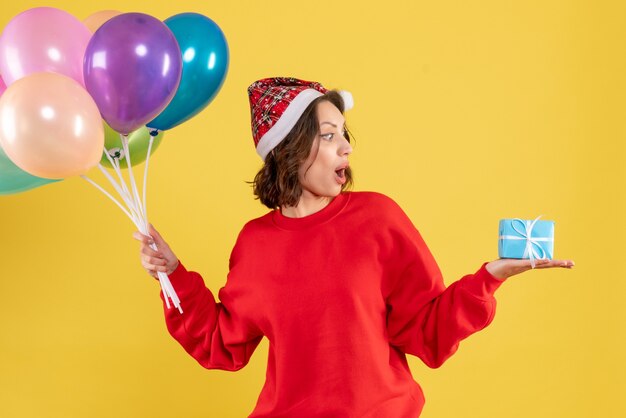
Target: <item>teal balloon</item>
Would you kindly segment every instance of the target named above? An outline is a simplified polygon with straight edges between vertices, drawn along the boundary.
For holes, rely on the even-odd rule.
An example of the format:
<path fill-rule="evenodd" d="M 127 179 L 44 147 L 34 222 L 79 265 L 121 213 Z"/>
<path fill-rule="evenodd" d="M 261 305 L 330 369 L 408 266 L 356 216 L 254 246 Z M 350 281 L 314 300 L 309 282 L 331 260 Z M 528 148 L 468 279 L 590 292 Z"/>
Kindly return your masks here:
<path fill-rule="evenodd" d="M 13 194 L 26 191 L 43 185 L 59 181 L 59 180 L 46 179 L 34 176 L 33 176 L 22 170 L 11 161 L 0 147 L 0 195 L 4 195 Z"/>
<path fill-rule="evenodd" d="M 172 31 L 180 47 L 183 62 L 182 75 L 178 89 L 174 97 L 165 110 L 145 126 L 159 130 L 167 130 L 180 124 L 194 116 L 206 107 L 217 94 L 224 82 L 229 63 L 229 52 L 226 39 L 222 31 L 216 23 L 207 17 L 196 13 L 183 13 L 170 17 L 163 22 Z"/>

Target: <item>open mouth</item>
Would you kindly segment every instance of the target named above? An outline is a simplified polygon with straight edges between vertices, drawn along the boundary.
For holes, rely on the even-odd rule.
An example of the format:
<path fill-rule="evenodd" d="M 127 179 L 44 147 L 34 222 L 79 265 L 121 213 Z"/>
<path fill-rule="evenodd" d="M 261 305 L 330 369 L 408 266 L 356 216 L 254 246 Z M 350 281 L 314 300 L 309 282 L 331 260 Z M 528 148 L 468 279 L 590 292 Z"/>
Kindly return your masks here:
<path fill-rule="evenodd" d="M 339 184 L 344 184 L 346 181 L 345 172 L 345 168 L 343 168 L 335 171 L 336 175 L 336 179 Z"/>

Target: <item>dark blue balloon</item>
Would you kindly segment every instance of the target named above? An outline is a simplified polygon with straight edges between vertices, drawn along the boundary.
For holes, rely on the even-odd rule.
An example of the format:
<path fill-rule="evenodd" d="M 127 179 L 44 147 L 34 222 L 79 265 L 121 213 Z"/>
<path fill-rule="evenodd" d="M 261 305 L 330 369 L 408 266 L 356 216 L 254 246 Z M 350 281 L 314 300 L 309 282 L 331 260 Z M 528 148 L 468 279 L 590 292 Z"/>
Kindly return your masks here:
<path fill-rule="evenodd" d="M 173 99 L 161 114 L 145 125 L 152 129 L 167 130 L 184 122 L 194 116 L 207 106 L 217 94 L 224 82 L 229 62 L 229 52 L 225 36 L 217 24 L 207 17 L 196 13 L 183 13 L 168 18 L 164 22 L 174 35 L 179 45 L 183 60 L 182 77 L 177 91 Z"/>

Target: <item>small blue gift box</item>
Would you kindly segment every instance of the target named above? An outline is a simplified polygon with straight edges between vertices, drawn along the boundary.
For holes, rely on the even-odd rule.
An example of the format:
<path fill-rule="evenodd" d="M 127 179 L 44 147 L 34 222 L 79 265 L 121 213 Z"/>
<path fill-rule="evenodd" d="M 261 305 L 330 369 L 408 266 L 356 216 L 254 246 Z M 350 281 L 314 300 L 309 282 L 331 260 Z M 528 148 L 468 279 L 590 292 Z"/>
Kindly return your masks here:
<path fill-rule="evenodd" d="M 539 217 L 534 220 L 522 220 L 518 218 L 512 219 L 502 219 L 499 223 L 499 238 L 498 253 L 500 258 L 530 259 L 533 267 L 535 259 L 553 259 L 554 239 L 554 221 L 539 220 Z"/>

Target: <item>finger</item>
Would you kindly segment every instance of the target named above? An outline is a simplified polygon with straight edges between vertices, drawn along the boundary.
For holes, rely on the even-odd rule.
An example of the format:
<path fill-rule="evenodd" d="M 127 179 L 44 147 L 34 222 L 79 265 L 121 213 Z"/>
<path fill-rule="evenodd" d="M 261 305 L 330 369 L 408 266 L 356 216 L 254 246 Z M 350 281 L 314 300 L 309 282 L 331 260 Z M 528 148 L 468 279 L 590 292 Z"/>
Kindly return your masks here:
<path fill-rule="evenodd" d="M 530 259 L 505 259 L 507 262 L 507 266 L 514 269 L 521 269 L 532 268 L 532 264 Z M 551 260 L 539 259 L 535 259 L 534 261 L 535 265 L 545 264 L 545 263 L 550 261 Z"/>
<path fill-rule="evenodd" d="M 153 242 L 152 238 L 143 234 L 138 231 L 137 231 L 132 234 L 133 238 L 147 245 L 153 244 L 151 243 Z"/>
<path fill-rule="evenodd" d="M 149 263 L 142 263 L 143 268 L 155 274 L 157 274 L 157 272 L 167 272 L 167 267 L 165 266 L 154 265 Z"/>
<path fill-rule="evenodd" d="M 557 267 L 566 268 L 571 268 L 574 266 L 574 262 L 571 260 L 546 260 L 549 262 L 542 263 L 542 265 L 541 266 L 537 265 L 536 268 L 553 268 Z"/>
<path fill-rule="evenodd" d="M 152 224 L 149 224 L 149 231 L 151 236 L 155 238 L 156 241 L 160 242 L 164 242 L 163 238 L 162 237 L 158 231 L 156 230 Z"/>
<path fill-rule="evenodd" d="M 144 255 L 156 258 L 163 259 L 164 259 L 164 255 L 160 251 L 156 251 L 154 250 L 150 247 L 146 245 L 142 246 L 142 247 L 140 252 Z"/>
<path fill-rule="evenodd" d="M 534 259 L 534 266 L 530 259 L 522 259 L 517 261 L 519 262 L 514 264 L 513 269 L 514 267 L 515 273 L 513 274 L 519 274 L 527 271 L 533 269 L 544 268 L 549 264 L 551 260 L 547 259 Z"/>
<path fill-rule="evenodd" d="M 166 260 L 162 258 L 153 257 L 145 255 L 142 255 L 142 260 L 146 263 L 150 265 L 159 266 L 163 266 L 167 264 Z"/>
<path fill-rule="evenodd" d="M 152 264 L 148 262 L 142 262 L 142 266 L 147 270 L 150 271 L 155 272 L 155 274 L 159 271 L 163 272 L 167 272 L 167 267 L 166 265 L 162 265 Z"/>
<path fill-rule="evenodd" d="M 531 263 L 531 259 L 524 259 L 523 262 L 524 260 L 523 266 L 528 269 L 537 268 L 543 267 L 550 264 L 552 260 L 546 259 L 534 259 Z"/>

